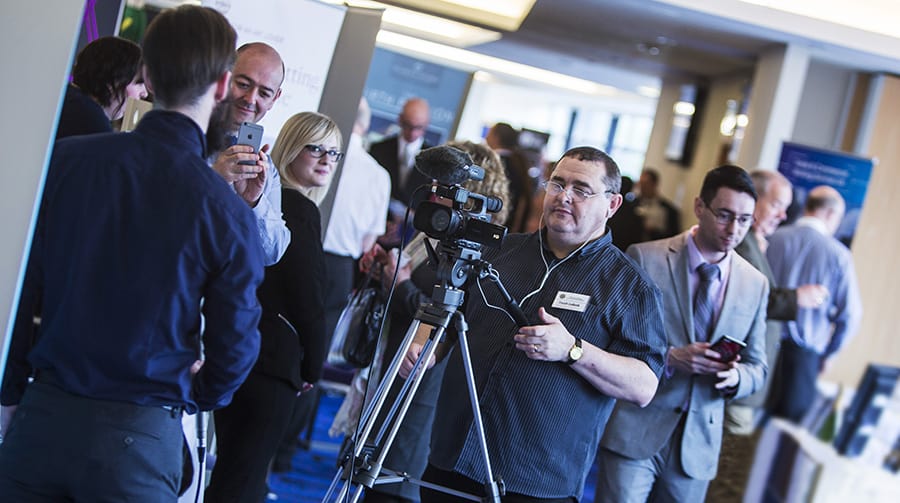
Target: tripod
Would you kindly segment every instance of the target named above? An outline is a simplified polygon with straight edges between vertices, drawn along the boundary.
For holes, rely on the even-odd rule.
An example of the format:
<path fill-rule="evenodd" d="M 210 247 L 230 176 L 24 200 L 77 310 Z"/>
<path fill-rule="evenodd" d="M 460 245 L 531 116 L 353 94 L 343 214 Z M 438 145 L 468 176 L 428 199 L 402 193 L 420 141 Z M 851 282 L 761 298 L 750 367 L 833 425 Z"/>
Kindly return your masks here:
<path fill-rule="evenodd" d="M 434 287 L 430 301 L 422 303 L 372 399 L 365 409 L 358 429 L 350 440 L 348 448 L 324 498 L 323 503 L 331 501 L 357 503 L 364 489 L 375 485 L 405 481 L 473 501 L 482 501 L 481 497 L 411 478 L 406 473 L 398 473 L 383 468 L 383 464 L 414 396 L 427 370 L 427 364 L 435 354 L 448 326 L 452 323 L 458 335 L 458 343 L 463 362 L 468 392 L 480 448 L 485 465 L 486 480 L 485 485 L 487 495 L 484 500 L 499 503 L 503 490 L 502 481 L 494 477 L 490 462 L 467 340 L 467 322 L 459 309 L 464 299 L 464 292 L 458 288 L 467 282 L 470 273 L 475 272 L 481 277 L 490 275 L 491 265 L 480 260 L 480 251 L 468 247 L 440 242 L 440 257 L 429 246 L 429 255 L 438 262 L 437 272 L 440 283 Z M 366 443 L 378 423 L 379 417 L 386 404 L 388 395 L 398 375 L 403 359 L 411 346 L 422 323 L 433 326 L 418 358 L 386 415 L 372 443 Z M 490 278 L 496 281 L 505 298 L 510 298 L 495 275 Z"/>

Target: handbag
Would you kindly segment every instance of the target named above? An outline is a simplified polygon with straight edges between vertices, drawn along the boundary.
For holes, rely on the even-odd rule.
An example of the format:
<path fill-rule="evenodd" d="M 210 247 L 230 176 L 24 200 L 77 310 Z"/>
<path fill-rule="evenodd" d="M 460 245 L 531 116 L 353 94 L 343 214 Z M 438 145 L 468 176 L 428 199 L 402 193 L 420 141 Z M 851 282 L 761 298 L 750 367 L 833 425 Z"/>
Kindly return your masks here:
<path fill-rule="evenodd" d="M 370 269 L 364 280 L 360 285 L 350 296 L 347 304 L 342 311 L 334 331 L 327 362 L 333 366 L 363 368 L 367 367 L 372 363 L 385 314 L 385 307 L 381 294 L 380 287 L 369 286 L 371 281 L 374 268 Z"/>

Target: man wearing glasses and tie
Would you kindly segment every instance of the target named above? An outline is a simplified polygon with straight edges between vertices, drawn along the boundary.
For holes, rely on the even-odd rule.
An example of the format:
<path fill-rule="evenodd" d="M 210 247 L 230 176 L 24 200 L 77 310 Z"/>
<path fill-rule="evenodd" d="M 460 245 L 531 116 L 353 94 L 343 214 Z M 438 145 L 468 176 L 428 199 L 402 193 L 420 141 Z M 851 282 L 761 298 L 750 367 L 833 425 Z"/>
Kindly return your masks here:
<path fill-rule="evenodd" d="M 726 399 L 746 397 L 761 388 L 767 373 L 765 349 L 765 326 L 769 287 L 766 278 L 732 250 L 742 241 L 752 222 L 757 195 L 748 173 L 736 166 L 725 165 L 708 172 L 693 208 L 699 223 L 687 231 L 671 238 L 633 245 L 627 251 L 649 274 L 663 293 L 662 305 L 669 347 L 665 372 L 653 401 L 644 409 L 625 402 L 618 402 L 607 426 L 598 456 L 601 468 L 596 500 L 609 502 L 680 501 L 703 501 L 710 480 L 715 478 L 721 444 Z M 744 348 L 735 359 L 725 360 L 714 345 L 726 335 L 744 343 Z"/>

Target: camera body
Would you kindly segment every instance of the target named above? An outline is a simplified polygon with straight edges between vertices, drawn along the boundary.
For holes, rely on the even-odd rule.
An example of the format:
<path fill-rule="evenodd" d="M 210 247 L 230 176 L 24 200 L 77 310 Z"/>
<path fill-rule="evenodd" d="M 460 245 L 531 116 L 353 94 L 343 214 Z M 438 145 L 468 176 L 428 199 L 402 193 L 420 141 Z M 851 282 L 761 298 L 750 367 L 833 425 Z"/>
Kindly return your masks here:
<path fill-rule="evenodd" d="M 423 201 L 416 208 L 413 224 L 415 228 L 436 239 L 443 241 L 458 241 L 460 245 L 468 248 L 479 249 L 481 245 L 499 248 L 508 230 L 503 226 L 490 223 L 490 216 L 487 212 L 497 212 L 502 204 L 499 200 L 468 191 L 459 186 L 434 185 L 431 193 L 450 202 L 450 206 L 433 201 Z"/>

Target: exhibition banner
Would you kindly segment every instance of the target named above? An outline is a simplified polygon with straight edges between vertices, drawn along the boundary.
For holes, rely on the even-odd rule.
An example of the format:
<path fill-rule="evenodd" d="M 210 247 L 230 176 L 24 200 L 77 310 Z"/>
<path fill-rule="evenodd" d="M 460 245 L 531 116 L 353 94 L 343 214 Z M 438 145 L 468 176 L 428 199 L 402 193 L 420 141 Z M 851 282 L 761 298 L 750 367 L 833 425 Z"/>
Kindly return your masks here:
<path fill-rule="evenodd" d="M 799 208 L 788 218 L 792 220 L 801 213 L 808 193 L 812 188 L 822 185 L 831 186 L 841 194 L 846 204 L 846 212 L 843 220 L 834 236 L 849 247 L 852 241 L 866 194 L 874 163 L 872 159 L 857 156 L 841 152 L 827 150 L 793 143 L 785 142 L 782 149 L 778 170 L 794 185 L 794 200 L 791 208 Z"/>
<path fill-rule="evenodd" d="M 238 46 L 250 42 L 264 42 L 275 48 L 280 54 L 285 64 L 285 80 L 282 86 L 282 95 L 260 123 L 265 128 L 264 143 L 273 144 L 284 122 L 295 113 L 306 111 L 317 111 L 347 7 L 310 0 L 203 0 L 203 5 L 214 8 L 226 16 L 238 33 Z"/>
<path fill-rule="evenodd" d="M 432 119 L 424 137 L 429 144 L 436 145 L 446 142 L 454 132 L 454 128 L 471 80 L 471 73 L 404 55 L 388 50 L 375 47 L 364 92 L 372 112 L 370 131 L 368 138 L 370 143 L 379 141 L 382 137 L 398 133 L 397 118 L 406 100 L 415 97 L 424 98 L 429 104 Z"/>

